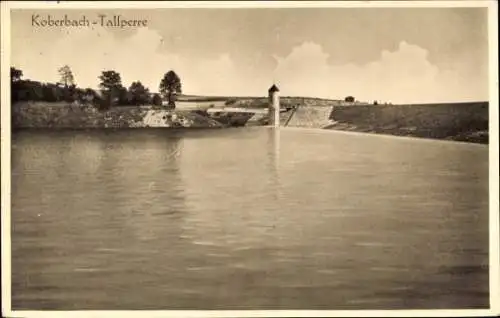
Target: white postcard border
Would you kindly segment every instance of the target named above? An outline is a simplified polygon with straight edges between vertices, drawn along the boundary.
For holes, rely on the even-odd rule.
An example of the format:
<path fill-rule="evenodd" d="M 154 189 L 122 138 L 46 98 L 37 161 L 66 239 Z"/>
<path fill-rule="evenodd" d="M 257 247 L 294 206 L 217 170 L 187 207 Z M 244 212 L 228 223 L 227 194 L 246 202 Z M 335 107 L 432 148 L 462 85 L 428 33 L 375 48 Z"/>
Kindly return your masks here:
<path fill-rule="evenodd" d="M 499 236 L 499 171 L 498 106 L 498 5 L 496 1 L 483 1 L 478 1 L 260 1 L 172 1 L 162 2 L 146 1 L 114 2 L 108 1 L 92 2 L 88 1 L 76 2 L 52 2 L 17 1 L 1 2 L 1 155 L 1 184 L 2 276 L 2 315 L 9 317 L 135 317 L 139 316 L 154 317 L 309 317 L 427 317 L 474 316 L 478 317 L 491 316 L 500 314 Z M 11 165 L 10 98 L 9 80 L 10 68 L 10 9 L 144 9 L 167 8 L 261 8 L 259 7 L 286 8 L 329 7 L 342 8 L 365 8 L 369 7 L 388 8 L 487 7 L 489 20 L 489 84 L 489 124 L 490 205 L 489 224 L 490 289 L 490 309 L 472 310 L 268 310 L 181 311 L 177 310 L 151 311 L 11 311 L 11 293 L 10 178 Z"/>

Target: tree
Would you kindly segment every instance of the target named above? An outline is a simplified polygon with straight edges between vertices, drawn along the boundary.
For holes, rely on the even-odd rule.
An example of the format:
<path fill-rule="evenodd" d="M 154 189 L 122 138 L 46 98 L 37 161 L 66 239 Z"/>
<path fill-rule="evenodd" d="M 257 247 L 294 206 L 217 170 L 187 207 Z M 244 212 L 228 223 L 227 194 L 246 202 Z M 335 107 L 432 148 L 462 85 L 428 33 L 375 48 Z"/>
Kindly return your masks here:
<path fill-rule="evenodd" d="M 162 99 L 160 95 L 158 94 L 154 94 L 152 100 L 153 105 L 160 106 L 162 105 Z"/>
<path fill-rule="evenodd" d="M 168 103 L 169 107 L 175 108 L 175 94 L 182 93 L 181 81 L 178 75 L 172 70 L 170 70 L 165 74 L 160 83 L 159 89 L 163 96 L 167 95 L 168 99 Z"/>
<path fill-rule="evenodd" d="M 118 90 L 117 98 L 119 106 L 124 106 L 131 105 L 132 103 L 132 97 L 128 90 L 125 87 L 121 86 Z"/>
<path fill-rule="evenodd" d="M 67 102 L 73 102 L 78 99 L 78 90 L 75 84 L 72 84 L 67 87 L 64 88 L 64 97 Z"/>
<path fill-rule="evenodd" d="M 23 74 L 22 70 L 18 69 L 14 68 L 16 67 L 11 67 L 10 70 L 11 82 L 17 82 L 22 79 Z"/>
<path fill-rule="evenodd" d="M 112 70 L 108 70 L 110 71 L 103 71 L 99 78 L 101 82 L 99 85 L 100 89 L 104 91 L 107 91 L 115 89 L 122 87 L 121 78 L 120 74 Z"/>
<path fill-rule="evenodd" d="M 61 97 L 60 92 L 60 88 L 53 84 L 46 84 L 42 86 L 43 92 L 43 97 L 44 101 L 52 102 L 56 102 L 60 100 Z"/>
<path fill-rule="evenodd" d="M 345 97 L 345 102 L 355 102 L 355 98 L 352 96 L 349 96 Z"/>
<path fill-rule="evenodd" d="M 70 86 L 74 86 L 75 85 L 73 73 L 68 65 L 65 65 L 57 70 L 59 74 L 61 79 L 60 82 L 65 85 L 63 86 L 66 88 Z"/>
<path fill-rule="evenodd" d="M 64 100 L 68 102 L 72 102 L 77 98 L 76 95 L 76 86 L 73 74 L 69 66 L 65 65 L 58 69 L 58 72 L 60 76 L 60 83 L 64 85 Z"/>
<path fill-rule="evenodd" d="M 87 88 L 83 90 L 82 95 L 82 99 L 87 102 L 91 102 L 99 98 L 98 94 L 94 90 L 90 88 Z"/>
<path fill-rule="evenodd" d="M 121 77 L 119 73 L 112 70 L 104 71 L 99 77 L 100 81 L 99 87 L 101 90 L 103 97 L 107 103 L 107 107 L 109 107 L 115 102 L 119 100 L 123 87 L 121 81 Z"/>
<path fill-rule="evenodd" d="M 36 101 L 42 101 L 44 100 L 44 96 L 43 87 L 42 83 L 37 81 L 31 81 L 27 80 L 29 81 L 23 81 L 22 84 L 21 90 L 26 92 L 25 100 Z"/>
<path fill-rule="evenodd" d="M 131 84 L 128 90 L 131 100 L 131 104 L 136 105 L 143 105 L 148 103 L 149 101 L 149 89 L 144 86 L 140 81 L 136 81 Z"/>
<path fill-rule="evenodd" d="M 17 101 L 20 99 L 20 94 L 19 89 L 20 91 L 20 84 L 23 74 L 22 70 L 12 67 L 10 68 L 11 88 L 11 103 L 12 105 Z"/>

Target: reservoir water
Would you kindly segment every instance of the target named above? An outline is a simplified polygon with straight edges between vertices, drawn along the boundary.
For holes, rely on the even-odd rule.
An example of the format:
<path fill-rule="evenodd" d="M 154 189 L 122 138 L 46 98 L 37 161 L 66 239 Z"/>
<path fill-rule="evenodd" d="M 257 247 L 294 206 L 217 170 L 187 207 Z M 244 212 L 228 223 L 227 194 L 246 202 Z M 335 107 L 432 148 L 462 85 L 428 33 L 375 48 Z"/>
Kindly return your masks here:
<path fill-rule="evenodd" d="M 278 136 L 273 129 L 257 127 L 236 129 L 175 131 L 167 130 L 120 130 L 70 131 L 26 130 L 12 133 L 12 309 L 157 309 L 395 309 L 488 308 L 488 147 L 484 145 L 342 133 L 282 129 Z"/>

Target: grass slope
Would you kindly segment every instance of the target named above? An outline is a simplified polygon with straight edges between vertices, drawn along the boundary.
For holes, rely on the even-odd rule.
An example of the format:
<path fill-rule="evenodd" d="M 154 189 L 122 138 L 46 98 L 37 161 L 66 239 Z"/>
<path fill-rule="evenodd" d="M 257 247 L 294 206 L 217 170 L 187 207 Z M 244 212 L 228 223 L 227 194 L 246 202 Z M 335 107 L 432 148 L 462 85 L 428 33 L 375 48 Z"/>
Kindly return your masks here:
<path fill-rule="evenodd" d="M 489 114 L 488 109 L 488 102 L 474 102 L 469 103 L 425 104 L 393 105 L 374 105 L 350 107 L 346 106 L 338 106 L 333 108 L 330 118 L 336 122 L 330 129 L 344 130 L 405 136 L 419 137 L 483 143 L 488 143 Z"/>

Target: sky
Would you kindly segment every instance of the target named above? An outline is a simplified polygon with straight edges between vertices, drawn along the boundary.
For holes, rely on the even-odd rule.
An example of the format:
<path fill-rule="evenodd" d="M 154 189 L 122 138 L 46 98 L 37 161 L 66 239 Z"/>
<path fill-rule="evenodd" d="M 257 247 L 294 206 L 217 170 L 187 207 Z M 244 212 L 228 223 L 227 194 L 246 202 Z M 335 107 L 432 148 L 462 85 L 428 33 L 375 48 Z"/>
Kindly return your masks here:
<path fill-rule="evenodd" d="M 488 35 L 487 8 L 299 8 L 191 9 L 100 10 L 13 10 L 11 14 L 11 64 L 24 72 L 24 78 L 46 82 L 56 82 L 60 79 L 56 69 L 68 64 L 73 72 L 78 86 L 97 88 L 99 83 L 98 76 L 105 70 L 115 70 L 121 74 L 123 84 L 128 87 L 133 81 L 140 81 L 155 93 L 162 77 L 168 70 L 174 70 L 181 78 L 184 93 L 199 95 L 265 96 L 269 87 L 276 82 L 283 96 L 304 96 L 341 99 L 349 95 L 355 96 L 357 100 L 399 103 L 425 103 L 488 100 Z M 40 15 L 40 20 L 51 14 L 52 19 L 68 17 L 78 19 L 84 16 L 90 21 L 99 20 L 98 15 L 121 15 L 124 19 L 147 19 L 147 27 L 127 27 L 122 29 L 97 25 L 86 27 L 41 27 L 32 25 L 32 14 Z"/>

